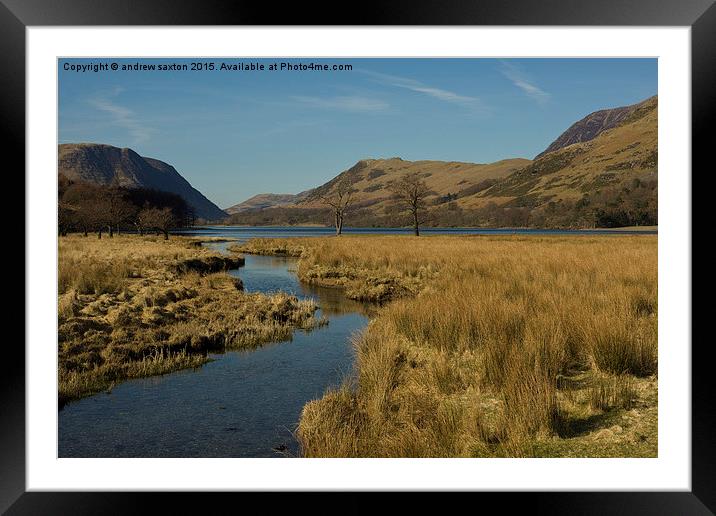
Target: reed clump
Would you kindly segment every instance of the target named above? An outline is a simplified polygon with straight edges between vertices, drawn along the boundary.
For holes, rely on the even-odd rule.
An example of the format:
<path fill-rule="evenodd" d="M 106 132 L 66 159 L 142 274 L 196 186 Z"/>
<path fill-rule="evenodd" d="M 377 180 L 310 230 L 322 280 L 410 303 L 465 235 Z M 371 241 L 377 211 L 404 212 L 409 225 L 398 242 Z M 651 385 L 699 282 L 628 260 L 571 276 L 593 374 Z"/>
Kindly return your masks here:
<path fill-rule="evenodd" d="M 266 238 L 255 238 L 241 244 L 234 244 L 229 246 L 228 250 L 235 253 L 240 253 L 244 252 L 252 254 L 277 256 L 300 257 L 305 249 L 301 244 L 293 240 L 286 240 Z"/>
<path fill-rule="evenodd" d="M 657 292 L 657 238 L 653 236 L 490 236 L 467 237 L 345 236 L 338 238 L 291 239 L 289 244 L 274 240 L 250 244 L 255 249 L 288 245 L 301 248 L 300 277 L 355 293 L 370 287 L 369 277 L 392 282 L 404 288 L 384 296 L 388 302 L 356 342 L 356 373 L 345 385 L 306 405 L 297 431 L 306 456 L 448 457 L 463 456 L 656 456 Z"/>

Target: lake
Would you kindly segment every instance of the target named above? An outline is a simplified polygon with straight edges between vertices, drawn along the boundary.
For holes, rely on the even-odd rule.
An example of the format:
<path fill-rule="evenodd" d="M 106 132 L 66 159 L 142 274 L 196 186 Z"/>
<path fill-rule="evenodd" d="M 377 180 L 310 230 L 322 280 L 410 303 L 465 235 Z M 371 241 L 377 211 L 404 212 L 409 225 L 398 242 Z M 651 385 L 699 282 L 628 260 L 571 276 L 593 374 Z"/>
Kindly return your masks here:
<path fill-rule="evenodd" d="M 241 240 L 252 238 L 312 237 L 317 236 L 329 236 L 335 234 L 335 229 L 331 227 L 307 226 L 199 226 L 197 227 L 179 231 L 175 233 L 196 236 L 208 236 L 234 238 Z M 421 228 L 420 233 L 426 235 L 510 235 L 514 234 L 525 235 L 587 235 L 610 234 L 657 234 L 657 230 L 629 230 L 601 228 L 597 229 L 566 230 L 558 229 L 537 229 L 527 228 L 521 229 L 495 228 Z M 343 234 L 403 234 L 412 235 L 412 228 L 357 228 L 343 227 Z"/>

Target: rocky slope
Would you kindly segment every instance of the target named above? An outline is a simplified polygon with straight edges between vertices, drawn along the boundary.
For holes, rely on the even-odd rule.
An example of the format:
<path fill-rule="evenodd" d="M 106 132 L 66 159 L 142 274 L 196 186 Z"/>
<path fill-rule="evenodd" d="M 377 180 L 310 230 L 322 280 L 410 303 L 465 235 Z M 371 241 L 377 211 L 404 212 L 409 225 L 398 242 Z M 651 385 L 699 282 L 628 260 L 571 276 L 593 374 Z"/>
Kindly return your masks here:
<path fill-rule="evenodd" d="M 143 157 L 128 148 L 118 148 L 110 145 L 90 143 L 80 143 L 76 144 L 59 144 L 58 149 L 58 172 L 71 180 L 90 182 L 103 185 L 115 184 L 119 186 L 131 188 L 148 188 L 178 194 L 194 209 L 197 217 L 209 220 L 218 220 L 226 218 L 227 214 L 197 190 L 170 165 L 157 159 Z"/>
<path fill-rule="evenodd" d="M 605 131 L 639 118 L 649 111 L 655 108 L 657 104 L 657 97 L 655 96 L 637 104 L 621 107 L 596 111 L 573 124 L 542 152 L 535 159 L 539 158 L 550 152 L 555 151 L 573 144 L 592 140 Z"/>
<path fill-rule="evenodd" d="M 488 201 L 515 206 L 532 207 L 554 201 L 577 200 L 587 195 L 593 195 L 606 188 L 615 187 L 638 180 L 656 180 L 658 171 L 658 104 L 655 96 L 633 107 L 627 116 L 620 115 L 620 122 L 608 129 L 602 129 L 593 139 L 568 145 L 541 155 L 530 164 L 486 190 L 477 194 L 467 201 L 466 205 L 482 205 Z"/>

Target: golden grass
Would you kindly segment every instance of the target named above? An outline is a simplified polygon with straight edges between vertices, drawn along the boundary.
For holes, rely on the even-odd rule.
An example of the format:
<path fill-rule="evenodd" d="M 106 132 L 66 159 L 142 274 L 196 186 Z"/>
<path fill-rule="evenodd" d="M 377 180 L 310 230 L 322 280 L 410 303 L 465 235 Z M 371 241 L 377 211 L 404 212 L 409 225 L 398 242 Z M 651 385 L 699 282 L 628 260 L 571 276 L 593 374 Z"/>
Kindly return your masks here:
<path fill-rule="evenodd" d="M 316 305 L 282 293 L 271 296 L 241 292 L 241 283 L 221 270 L 236 267 L 242 258 L 220 256 L 196 245 L 196 240 L 176 237 L 168 241 L 154 237 L 124 236 L 101 240 L 72 235 L 59 238 L 58 286 L 59 404 L 106 389 L 120 380 L 164 373 L 188 367 L 197 367 L 208 360 L 208 353 L 233 349 L 254 347 L 266 342 L 289 339 L 296 328 L 310 329 L 323 322 L 314 317 Z"/>
<path fill-rule="evenodd" d="M 383 308 L 356 344 L 357 361 L 355 379 L 305 406 L 298 432 L 306 456 L 656 456 L 657 290 L 657 240 L 656 236 L 525 236 L 433 237 L 379 236 L 252 242 L 250 246 L 301 248 L 300 277 L 357 292 L 382 281 L 401 286 L 382 299 L 397 299 Z"/>
<path fill-rule="evenodd" d="M 306 283 L 324 287 L 339 287 L 345 289 L 345 294 L 348 298 L 362 301 L 383 302 L 400 297 L 416 295 L 428 280 L 435 276 L 435 268 L 433 264 L 426 265 L 422 263 L 419 256 L 401 252 L 398 264 L 393 264 L 391 260 L 396 259 L 386 254 L 353 254 L 350 245 L 343 245 L 324 238 L 310 238 L 274 239 L 265 238 L 250 240 L 243 244 L 232 246 L 228 249 L 234 252 L 301 257 L 297 272 L 299 279 Z M 370 239 L 362 239 L 361 245 L 373 245 L 371 241 L 382 237 L 370 237 Z M 349 238 L 340 242 L 356 243 Z M 382 249 L 387 252 L 388 245 Z"/>

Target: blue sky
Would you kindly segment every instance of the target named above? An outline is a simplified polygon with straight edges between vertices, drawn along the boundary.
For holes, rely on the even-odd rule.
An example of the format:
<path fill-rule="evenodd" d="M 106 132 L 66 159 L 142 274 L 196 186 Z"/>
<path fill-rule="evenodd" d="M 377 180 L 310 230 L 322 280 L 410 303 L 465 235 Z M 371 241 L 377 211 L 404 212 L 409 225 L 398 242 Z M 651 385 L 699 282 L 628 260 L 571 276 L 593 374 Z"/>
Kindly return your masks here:
<path fill-rule="evenodd" d="M 632 104 L 657 93 L 657 59 L 212 59 L 72 59 L 59 61 L 59 142 L 94 142 L 132 148 L 140 154 L 169 162 L 195 187 L 223 209 L 261 192 L 294 193 L 320 185 L 363 158 L 400 157 L 407 160 L 446 160 L 485 163 L 512 157 L 533 157 L 575 121 L 595 110 Z M 149 64 L 192 63 L 216 63 L 214 71 L 120 71 L 79 72 L 63 69 L 68 65 L 100 63 Z M 306 71 L 267 70 L 272 63 L 351 64 L 351 71 Z M 219 64 L 264 63 L 265 71 L 219 71 Z"/>

